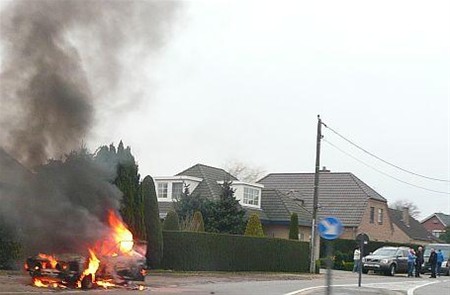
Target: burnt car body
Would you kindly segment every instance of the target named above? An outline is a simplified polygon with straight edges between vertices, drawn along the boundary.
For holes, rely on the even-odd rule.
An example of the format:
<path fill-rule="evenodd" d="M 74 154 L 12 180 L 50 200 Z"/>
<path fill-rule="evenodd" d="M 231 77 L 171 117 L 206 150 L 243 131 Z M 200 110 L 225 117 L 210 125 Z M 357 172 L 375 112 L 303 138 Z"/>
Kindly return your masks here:
<path fill-rule="evenodd" d="M 397 273 L 407 273 L 408 267 L 407 259 L 408 255 L 409 247 L 392 247 L 386 246 L 378 249 L 371 254 L 366 256 L 362 258 L 362 272 L 367 273 L 371 271 L 383 273 L 386 275 L 394 276 Z"/>
<path fill-rule="evenodd" d="M 83 271 L 88 267 L 89 259 L 81 255 L 75 254 L 63 254 L 59 255 L 55 258 L 52 256 L 39 254 L 39 255 L 28 258 L 25 263 L 25 270 L 28 271 L 31 277 L 40 281 L 69 288 L 77 288 L 88 289 L 93 288 L 95 284 L 92 275 L 83 276 Z M 99 256 L 100 261 L 100 265 L 95 274 L 95 277 L 113 282 L 116 284 L 125 284 L 131 281 L 145 281 L 146 260 L 144 255 L 135 249 L 140 247 L 136 247 L 129 253 L 122 255 Z M 147 248 L 145 244 L 143 248 L 142 245 L 139 250 Z"/>
<path fill-rule="evenodd" d="M 444 260 L 442 264 L 441 263 L 441 268 L 440 275 L 444 275 L 448 276 L 450 275 L 449 271 L 450 261 L 450 244 L 429 244 L 425 246 L 424 253 L 424 262 L 422 265 L 422 273 L 429 273 L 431 272 L 431 268 L 429 262 L 428 262 L 432 248 L 436 250 L 436 251 L 441 250 L 443 254 L 444 258 Z"/>

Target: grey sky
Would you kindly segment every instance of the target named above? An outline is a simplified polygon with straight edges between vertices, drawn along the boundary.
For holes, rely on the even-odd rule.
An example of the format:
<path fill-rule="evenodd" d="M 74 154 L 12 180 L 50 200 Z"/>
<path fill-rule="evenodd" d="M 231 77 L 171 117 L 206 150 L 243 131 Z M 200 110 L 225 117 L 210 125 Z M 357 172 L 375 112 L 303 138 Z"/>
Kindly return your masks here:
<path fill-rule="evenodd" d="M 97 102 L 95 127 L 86 141 L 91 148 L 123 139 L 126 145 L 130 145 L 139 163 L 141 174 L 155 176 L 172 175 L 197 163 L 220 167 L 233 160 L 242 161 L 252 167 L 259 167 L 267 172 L 314 172 L 317 113 L 332 128 L 376 155 L 405 169 L 436 178 L 450 180 L 450 1 L 183 1 L 173 26 L 168 32 L 165 45 L 159 52 L 148 54 L 131 46 L 123 59 L 125 75 L 116 93 L 107 95 Z M 408 199 L 418 205 L 423 218 L 435 212 L 450 213 L 450 183 L 424 180 L 398 171 L 358 151 L 324 127 L 325 139 L 373 167 L 412 184 L 447 193 L 434 193 L 398 182 L 365 166 L 323 142 L 321 165 L 335 172 L 351 172 L 376 190 L 391 202 L 400 199 Z M 129 96 L 128 103 L 110 104 L 108 96 Z M 94 86 L 94 95 L 102 95 Z"/>

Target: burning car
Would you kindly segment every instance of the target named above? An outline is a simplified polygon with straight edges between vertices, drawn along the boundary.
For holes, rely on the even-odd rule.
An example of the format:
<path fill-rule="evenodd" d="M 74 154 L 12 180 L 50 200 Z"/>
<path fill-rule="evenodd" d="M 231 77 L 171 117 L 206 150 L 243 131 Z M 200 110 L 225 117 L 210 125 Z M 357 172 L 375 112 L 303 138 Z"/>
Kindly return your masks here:
<path fill-rule="evenodd" d="M 33 279 L 33 285 L 40 287 L 65 288 L 77 288 L 88 289 L 98 287 L 102 287 L 106 288 L 121 285 L 128 285 L 130 281 L 144 281 L 146 272 L 146 261 L 145 256 L 146 246 L 145 242 L 139 241 L 134 241 L 131 233 L 112 210 L 107 217 L 112 230 L 111 239 L 98 242 L 94 247 L 88 249 L 89 256 L 74 254 L 50 255 L 41 253 L 33 257 L 29 257 L 25 263 L 25 269 Z"/>

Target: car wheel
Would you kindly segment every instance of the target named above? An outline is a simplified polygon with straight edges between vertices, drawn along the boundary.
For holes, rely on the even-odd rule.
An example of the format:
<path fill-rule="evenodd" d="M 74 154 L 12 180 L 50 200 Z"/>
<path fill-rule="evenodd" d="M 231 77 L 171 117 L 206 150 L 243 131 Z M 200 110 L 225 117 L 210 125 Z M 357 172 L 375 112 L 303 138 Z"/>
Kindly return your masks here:
<path fill-rule="evenodd" d="M 364 269 L 362 271 L 363 274 L 368 274 L 368 271 L 370 270 Z"/>
<path fill-rule="evenodd" d="M 393 264 L 391 264 L 387 273 L 387 275 L 392 276 L 394 276 L 396 272 L 396 266 Z"/>

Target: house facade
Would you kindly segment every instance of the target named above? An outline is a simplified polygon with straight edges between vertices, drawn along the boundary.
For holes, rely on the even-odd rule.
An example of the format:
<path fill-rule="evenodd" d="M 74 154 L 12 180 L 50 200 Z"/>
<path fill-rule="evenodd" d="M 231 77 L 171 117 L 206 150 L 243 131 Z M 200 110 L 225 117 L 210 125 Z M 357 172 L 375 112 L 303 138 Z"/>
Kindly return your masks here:
<path fill-rule="evenodd" d="M 389 209 L 389 213 L 394 227 L 394 234 L 396 239 L 398 243 L 412 244 L 421 245 L 425 245 L 437 241 L 437 238 L 435 237 L 429 232 L 426 229 L 423 225 L 409 214 L 409 210 L 406 206 L 403 210 Z"/>
<path fill-rule="evenodd" d="M 311 232 L 311 221 L 312 217 L 311 213 L 304 208 L 301 200 L 297 199 L 291 194 L 285 194 L 279 191 L 272 189 L 265 189 L 264 184 L 242 182 L 234 176 L 222 169 L 201 164 L 197 164 L 173 176 L 159 177 L 154 177 L 161 219 L 165 217 L 168 211 L 173 210 L 173 202 L 177 200 L 181 195 L 185 186 L 188 186 L 190 193 L 194 196 L 199 195 L 213 200 L 220 198 L 221 186 L 225 181 L 231 181 L 234 192 L 234 196 L 242 207 L 246 212 L 247 218 L 251 213 L 256 213 L 260 219 L 266 236 L 281 238 L 289 238 L 289 226 L 292 213 L 297 213 L 299 220 L 299 239 L 305 241 L 309 241 Z"/>
<path fill-rule="evenodd" d="M 396 242 L 395 230 L 388 207 L 387 200 L 365 183 L 351 173 L 336 173 L 326 170 L 322 170 L 319 174 L 318 219 L 330 216 L 338 217 L 344 225 L 344 232 L 340 238 L 354 240 L 359 233 L 364 233 L 368 235 L 371 241 Z M 287 193 L 292 192 L 296 192 L 307 210 L 312 212 L 313 206 L 314 178 L 314 173 L 271 173 L 257 182 L 264 185 L 266 189 L 272 188 Z"/>
<path fill-rule="evenodd" d="M 427 230 L 429 232 L 438 239 L 442 233 L 443 235 L 446 231 L 446 227 L 450 227 L 450 215 L 449 215 L 442 213 L 435 213 L 421 221 L 421 223 Z"/>

